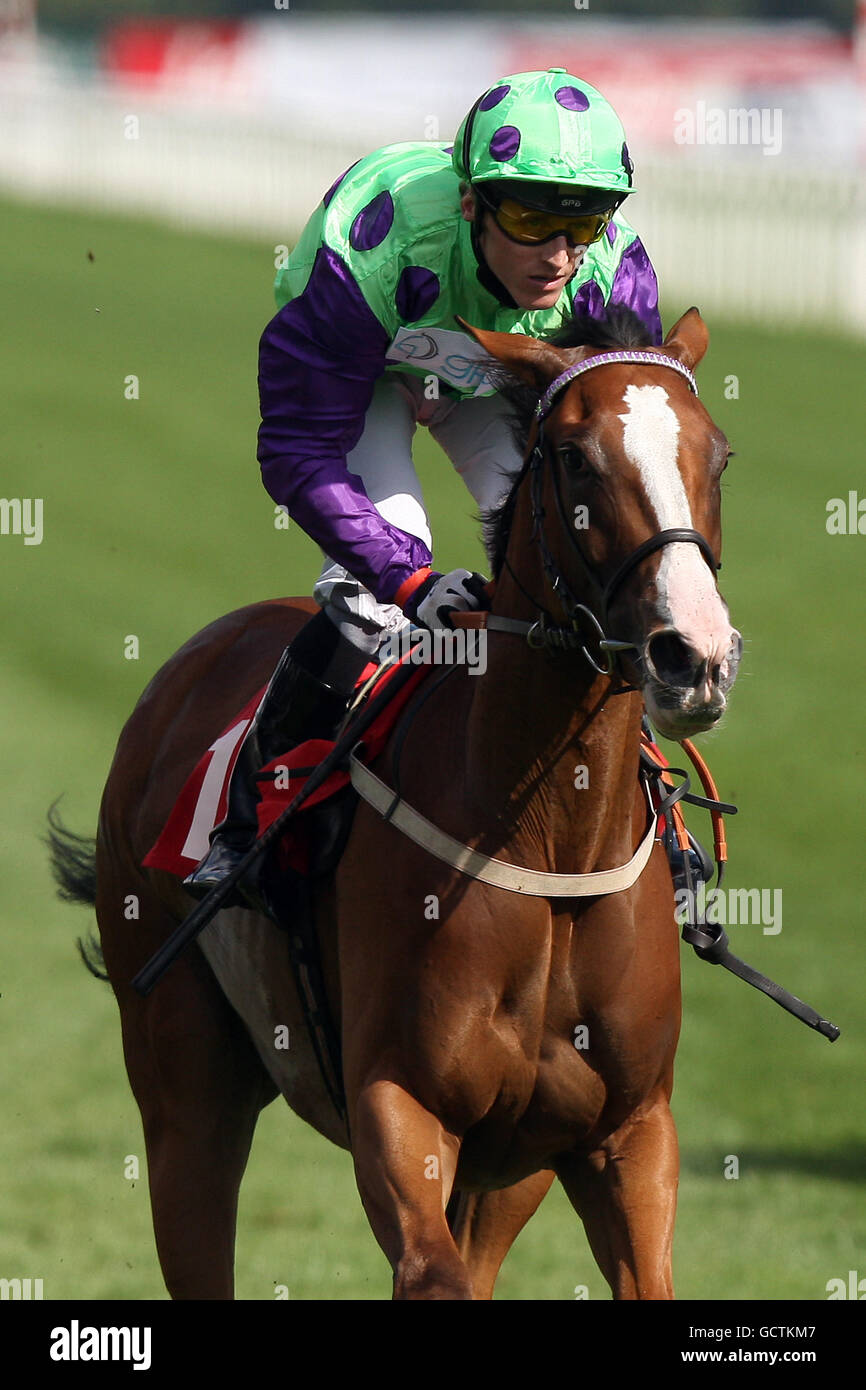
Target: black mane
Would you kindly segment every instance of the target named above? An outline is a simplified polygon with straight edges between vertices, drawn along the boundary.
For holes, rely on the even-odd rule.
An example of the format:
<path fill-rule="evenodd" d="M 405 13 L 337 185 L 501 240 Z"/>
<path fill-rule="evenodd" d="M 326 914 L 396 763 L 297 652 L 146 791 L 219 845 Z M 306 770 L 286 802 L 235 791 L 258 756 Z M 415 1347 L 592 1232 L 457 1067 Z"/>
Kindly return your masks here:
<path fill-rule="evenodd" d="M 566 349 L 586 346 L 601 350 L 623 348 L 642 348 L 654 346 L 653 340 L 644 322 L 634 311 L 623 305 L 614 305 L 607 307 L 602 316 L 576 315 L 545 340 L 557 348 Z M 523 456 L 540 393 L 502 367 L 489 373 L 499 393 L 509 408 L 509 422 L 518 452 Z M 497 578 L 504 562 L 518 486 L 527 471 L 525 463 L 505 500 L 482 516 L 483 537 L 493 578 Z"/>
<path fill-rule="evenodd" d="M 654 346 L 652 338 L 643 319 L 627 306 L 621 305 L 608 306 L 601 317 L 594 317 L 587 314 L 575 316 L 546 340 L 561 348 L 588 346 L 602 349 L 627 348 L 640 348 Z"/>

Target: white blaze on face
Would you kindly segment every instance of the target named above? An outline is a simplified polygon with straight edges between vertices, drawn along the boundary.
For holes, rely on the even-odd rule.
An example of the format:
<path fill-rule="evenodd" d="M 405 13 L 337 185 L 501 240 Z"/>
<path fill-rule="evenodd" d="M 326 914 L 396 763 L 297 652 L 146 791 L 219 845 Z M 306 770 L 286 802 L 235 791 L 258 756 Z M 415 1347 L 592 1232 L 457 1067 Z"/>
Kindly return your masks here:
<path fill-rule="evenodd" d="M 690 508 L 678 463 L 679 420 L 663 387 L 655 385 L 640 386 L 629 385 L 623 398 L 628 412 L 617 417 L 623 422 L 623 443 L 626 456 L 639 472 L 646 495 L 657 519 L 657 529 L 693 528 Z M 668 612 L 672 626 L 711 665 L 721 662 L 730 647 L 732 636 L 731 625 L 711 571 L 698 547 L 691 543 L 673 543 L 663 548 L 656 582 L 661 606 Z"/>

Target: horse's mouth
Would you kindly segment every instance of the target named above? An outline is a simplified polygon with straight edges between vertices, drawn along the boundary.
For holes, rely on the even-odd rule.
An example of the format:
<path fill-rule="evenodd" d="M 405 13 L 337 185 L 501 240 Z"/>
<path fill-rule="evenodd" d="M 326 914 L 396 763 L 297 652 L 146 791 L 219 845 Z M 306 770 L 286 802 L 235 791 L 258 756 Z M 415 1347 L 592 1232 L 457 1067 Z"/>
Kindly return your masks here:
<path fill-rule="evenodd" d="M 654 681 L 648 681 L 643 690 L 648 717 L 654 728 L 664 737 L 677 741 L 705 732 L 717 726 L 727 706 L 726 695 L 716 686 L 709 698 L 701 698 L 696 691 L 673 688 Z"/>
<path fill-rule="evenodd" d="M 716 727 L 727 707 L 727 698 L 736 678 L 742 650 L 742 639 L 738 631 L 732 631 L 728 648 L 723 654 L 720 642 L 710 655 L 703 656 L 670 628 L 662 628 L 645 641 L 635 662 L 649 720 L 662 736 L 675 740 L 691 737 Z"/>

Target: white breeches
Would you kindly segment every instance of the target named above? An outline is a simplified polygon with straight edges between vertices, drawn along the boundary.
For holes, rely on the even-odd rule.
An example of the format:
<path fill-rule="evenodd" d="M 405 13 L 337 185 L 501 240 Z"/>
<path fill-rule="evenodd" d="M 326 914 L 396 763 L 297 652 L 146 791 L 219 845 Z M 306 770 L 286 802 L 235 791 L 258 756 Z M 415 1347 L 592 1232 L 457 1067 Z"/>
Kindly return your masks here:
<path fill-rule="evenodd" d="M 462 478 L 482 514 L 502 501 L 522 463 L 507 420 L 507 407 L 499 395 L 461 399 L 445 396 L 429 401 L 424 395 L 424 380 L 411 374 L 388 370 L 377 382 L 361 439 L 347 459 L 349 471 L 360 476 L 370 500 L 388 522 L 419 538 L 433 551 L 429 523 L 412 457 L 412 441 L 418 423 L 426 426 Z M 397 606 L 381 604 L 344 568 L 327 557 L 313 595 L 347 639 L 366 650 L 374 650 L 383 631 L 395 632 L 408 622 Z"/>

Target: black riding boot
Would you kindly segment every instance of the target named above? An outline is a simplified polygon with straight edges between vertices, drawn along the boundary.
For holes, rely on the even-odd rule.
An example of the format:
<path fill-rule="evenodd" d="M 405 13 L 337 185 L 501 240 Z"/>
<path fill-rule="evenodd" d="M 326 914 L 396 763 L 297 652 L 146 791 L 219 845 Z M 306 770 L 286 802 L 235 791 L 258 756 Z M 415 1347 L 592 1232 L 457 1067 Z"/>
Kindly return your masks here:
<path fill-rule="evenodd" d="M 260 768 L 275 757 L 311 738 L 332 738 L 346 710 L 355 680 L 370 659 L 370 654 L 350 644 L 322 612 L 310 621 L 281 657 L 241 747 L 230 783 L 226 817 L 211 831 L 209 852 L 183 883 L 195 896 L 202 897 L 225 879 L 252 847 L 258 832 L 257 809 L 259 794 L 255 779 Z M 244 876 L 227 905 L 262 905 L 258 893 L 260 860 Z"/>

